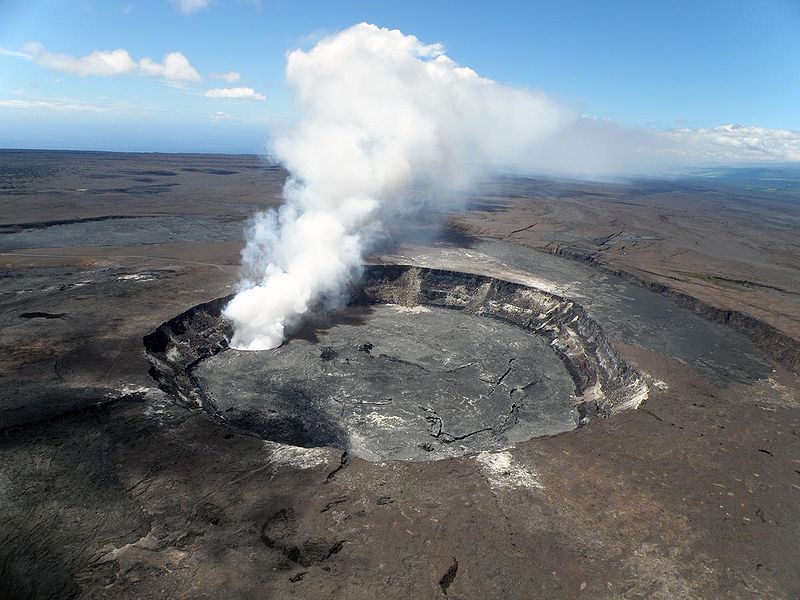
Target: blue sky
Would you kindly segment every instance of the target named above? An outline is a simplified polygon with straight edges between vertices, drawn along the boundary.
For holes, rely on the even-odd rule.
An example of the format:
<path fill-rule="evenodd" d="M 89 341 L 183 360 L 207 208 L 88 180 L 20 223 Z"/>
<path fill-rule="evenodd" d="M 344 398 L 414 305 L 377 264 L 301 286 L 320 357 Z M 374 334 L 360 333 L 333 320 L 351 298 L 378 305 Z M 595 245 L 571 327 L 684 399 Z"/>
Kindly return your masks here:
<path fill-rule="evenodd" d="M 273 124 L 293 119 L 291 96 L 284 83 L 285 52 L 296 47 L 309 47 L 318 39 L 363 20 L 403 31 L 428 43 L 441 42 L 451 58 L 498 82 L 541 90 L 579 107 L 587 115 L 610 119 L 627 127 L 653 129 L 698 128 L 734 123 L 771 128 L 800 129 L 800 0 L 611 1 L 507 2 L 448 1 L 360 2 L 270 0 L 182 0 L 208 6 L 183 7 L 178 0 L 0 0 L 0 147 L 56 148 L 146 151 L 261 152 Z M 127 52 L 115 65 L 115 74 L 99 74 L 93 64 L 79 60 L 95 51 L 118 50 Z M 170 71 L 161 61 L 171 52 L 179 52 L 187 62 Z M 222 81 L 211 74 L 239 73 Z M 142 67 L 144 57 L 154 61 Z"/>

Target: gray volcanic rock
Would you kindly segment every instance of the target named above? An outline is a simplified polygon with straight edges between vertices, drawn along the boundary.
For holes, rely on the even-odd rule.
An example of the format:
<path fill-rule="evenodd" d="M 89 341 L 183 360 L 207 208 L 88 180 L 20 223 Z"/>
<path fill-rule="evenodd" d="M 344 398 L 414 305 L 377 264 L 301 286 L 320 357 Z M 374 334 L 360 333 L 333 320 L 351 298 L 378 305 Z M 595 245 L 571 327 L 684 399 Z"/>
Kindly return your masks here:
<path fill-rule="evenodd" d="M 516 442 L 572 430 L 594 413 L 608 414 L 643 402 L 648 387 L 636 371 L 629 367 L 606 339 L 599 325 L 576 303 L 536 288 L 472 274 L 397 265 L 373 265 L 366 269 L 364 281 L 350 309 L 330 316 L 328 322 L 313 322 L 278 349 L 260 352 L 240 352 L 226 348 L 231 326 L 220 316 L 228 297 L 198 306 L 165 323 L 144 339 L 154 378 L 184 405 L 272 441 L 307 447 L 334 446 L 370 460 L 430 460 L 507 447 Z"/>
<path fill-rule="evenodd" d="M 542 339 L 503 322 L 439 308 L 379 305 L 347 310 L 343 322 L 333 324 L 315 340 L 293 338 L 276 350 L 249 352 L 229 350 L 200 363 L 194 373 L 202 389 L 212 396 L 226 420 L 269 439 L 300 446 L 336 446 L 370 460 L 401 459 L 428 460 L 480 450 L 502 449 L 517 441 L 569 431 L 578 425 L 578 413 L 572 398 L 573 383 L 563 364 Z"/>

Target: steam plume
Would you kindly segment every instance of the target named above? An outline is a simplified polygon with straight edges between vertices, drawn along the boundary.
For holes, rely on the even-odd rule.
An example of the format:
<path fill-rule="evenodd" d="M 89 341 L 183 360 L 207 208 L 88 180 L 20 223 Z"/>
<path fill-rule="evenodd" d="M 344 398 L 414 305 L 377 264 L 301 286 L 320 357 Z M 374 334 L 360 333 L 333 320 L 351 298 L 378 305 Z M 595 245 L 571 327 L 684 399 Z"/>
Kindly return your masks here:
<path fill-rule="evenodd" d="M 288 55 L 287 80 L 295 90 L 303 115 L 298 123 L 273 141 L 273 153 L 291 174 L 283 191 L 285 202 L 281 209 L 260 215 L 251 228 L 242 258 L 248 279 L 224 313 L 235 324 L 232 347 L 253 350 L 274 348 L 283 341 L 286 327 L 322 299 L 336 299 L 359 271 L 362 254 L 382 216 L 411 202 L 420 189 L 465 187 L 476 176 L 495 169 L 515 167 L 524 156 L 576 119 L 574 112 L 539 93 L 504 87 L 452 62 L 438 45 L 425 45 L 414 37 L 362 23 L 320 42 L 310 51 L 295 50 Z"/>
<path fill-rule="evenodd" d="M 373 241 L 383 219 L 393 218 L 426 193 L 465 189 L 476 178 L 496 172 L 532 172 L 576 176 L 652 174 L 670 168 L 725 160 L 797 158 L 798 136 L 793 132 L 779 132 L 762 144 L 755 139 L 769 131 L 731 127 L 697 131 L 649 132 L 627 130 L 607 121 L 581 117 L 575 109 L 535 91 L 507 87 L 486 79 L 448 59 L 439 45 L 425 45 L 412 36 L 362 23 L 321 41 L 310 51 L 295 50 L 288 55 L 287 80 L 295 91 L 301 112 L 301 120 L 274 138 L 272 153 L 289 171 L 282 208 L 257 216 L 249 231 L 243 258 L 245 277 L 239 292 L 224 311 L 235 326 L 231 346 L 252 351 L 280 346 L 287 329 L 314 304 L 338 301 L 350 281 L 358 276 L 363 253 Z"/>

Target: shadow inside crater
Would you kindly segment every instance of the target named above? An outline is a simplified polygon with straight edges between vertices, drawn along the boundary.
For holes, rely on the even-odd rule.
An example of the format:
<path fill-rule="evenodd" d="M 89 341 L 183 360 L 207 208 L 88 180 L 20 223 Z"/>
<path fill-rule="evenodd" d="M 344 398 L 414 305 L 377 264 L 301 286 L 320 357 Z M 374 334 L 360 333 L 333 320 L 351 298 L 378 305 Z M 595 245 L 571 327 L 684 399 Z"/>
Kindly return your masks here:
<path fill-rule="evenodd" d="M 341 448 L 346 448 L 348 444 L 348 435 L 338 422 L 333 419 L 302 386 L 291 384 L 282 385 L 272 382 L 269 396 L 280 400 L 272 404 L 270 411 L 251 409 L 243 410 L 229 409 L 224 413 L 225 421 L 235 427 L 255 433 L 264 439 L 295 446 L 310 448 L 327 446 Z"/>
<path fill-rule="evenodd" d="M 287 331 L 287 338 L 284 343 L 295 338 L 313 343 L 319 342 L 324 334 L 334 327 L 341 325 L 349 325 L 356 326 L 365 324 L 373 313 L 373 306 L 352 304 L 343 308 L 321 312 L 312 311 L 311 316 L 306 316 L 292 328 Z"/>

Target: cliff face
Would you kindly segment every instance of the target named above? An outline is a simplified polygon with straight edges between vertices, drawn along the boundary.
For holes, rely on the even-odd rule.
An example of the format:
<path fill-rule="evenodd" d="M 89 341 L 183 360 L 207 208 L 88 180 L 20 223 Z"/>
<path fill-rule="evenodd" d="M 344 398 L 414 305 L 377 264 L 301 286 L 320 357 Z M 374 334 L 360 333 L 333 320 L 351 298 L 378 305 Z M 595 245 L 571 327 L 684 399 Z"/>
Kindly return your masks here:
<path fill-rule="evenodd" d="M 444 270 L 399 266 L 375 266 L 367 268 L 361 301 L 445 307 L 508 322 L 546 339 L 567 368 L 575 384 L 575 394 L 583 415 L 596 411 L 607 415 L 624 408 L 637 407 L 647 396 L 647 386 L 639 374 L 624 361 L 605 336 L 600 325 L 589 316 L 582 306 L 566 298 L 532 287 L 488 277 Z"/>
<path fill-rule="evenodd" d="M 160 325 L 157 329 L 144 337 L 145 355 L 151 366 L 150 373 L 161 389 L 170 395 L 177 403 L 189 408 L 202 410 L 215 418 L 221 418 L 213 402 L 202 390 L 192 375 L 192 370 L 199 362 L 228 348 L 228 340 L 232 332 L 230 325 L 221 315 L 224 306 L 232 299 L 233 295 L 228 295 L 193 307 Z"/>
<path fill-rule="evenodd" d="M 591 264 L 595 268 L 618 277 L 624 280 L 670 298 L 676 305 L 689 310 L 709 321 L 726 325 L 743 334 L 770 357 L 795 373 L 800 373 L 800 341 L 761 320 L 739 311 L 727 309 L 715 306 L 693 296 L 658 282 L 646 280 L 626 271 L 610 267 L 598 259 L 597 253 L 589 253 L 566 247 L 556 246 L 550 249 L 551 254 L 572 260 Z"/>
<path fill-rule="evenodd" d="M 354 292 L 353 303 L 362 305 L 390 303 L 405 306 L 430 306 L 461 311 L 467 314 L 498 319 L 544 338 L 566 367 L 574 382 L 574 394 L 583 423 L 593 414 L 609 415 L 625 408 L 637 407 L 647 396 L 647 386 L 640 374 L 625 362 L 606 338 L 601 327 L 574 301 L 532 287 L 493 278 L 451 271 L 396 265 L 366 266 L 361 287 Z M 216 420 L 225 420 L 213 399 L 200 386 L 193 374 L 194 367 L 203 360 L 226 350 L 231 325 L 221 317 L 222 308 L 230 300 L 229 296 L 195 306 L 163 324 L 144 338 L 146 355 L 151 365 L 151 374 L 163 389 L 182 405 L 203 411 Z"/>

